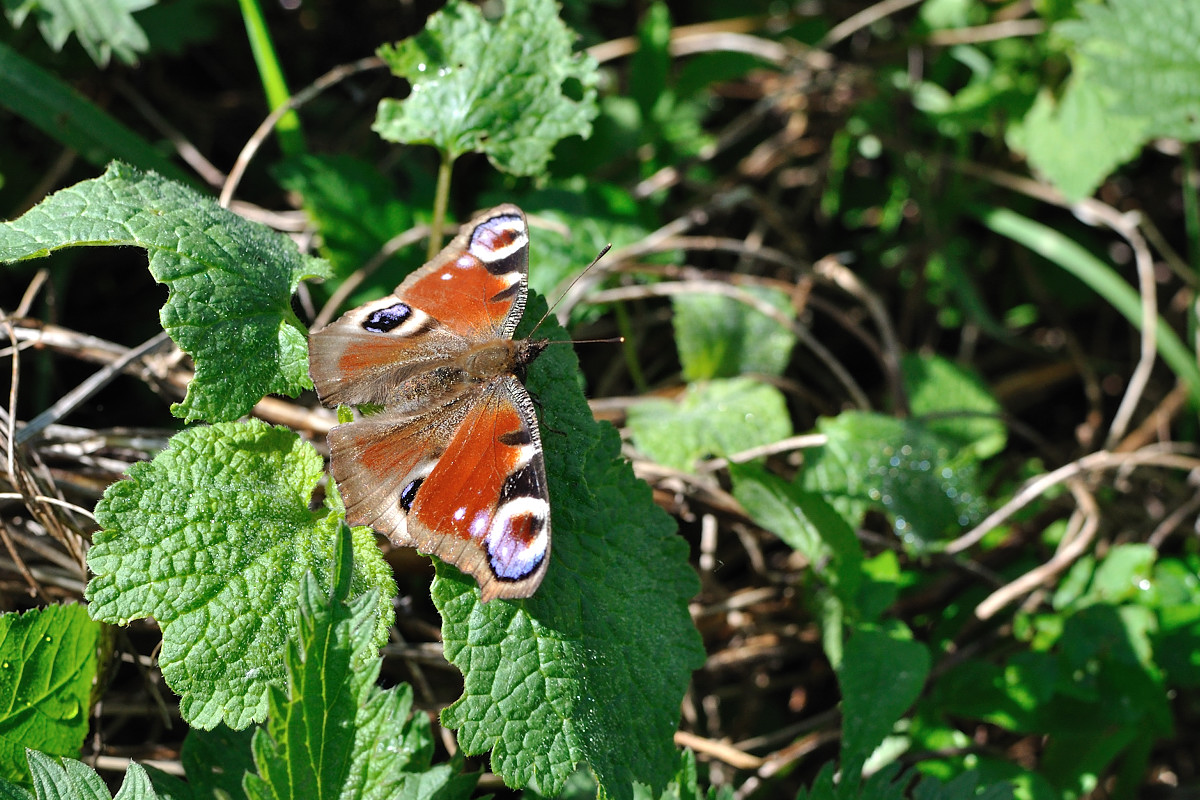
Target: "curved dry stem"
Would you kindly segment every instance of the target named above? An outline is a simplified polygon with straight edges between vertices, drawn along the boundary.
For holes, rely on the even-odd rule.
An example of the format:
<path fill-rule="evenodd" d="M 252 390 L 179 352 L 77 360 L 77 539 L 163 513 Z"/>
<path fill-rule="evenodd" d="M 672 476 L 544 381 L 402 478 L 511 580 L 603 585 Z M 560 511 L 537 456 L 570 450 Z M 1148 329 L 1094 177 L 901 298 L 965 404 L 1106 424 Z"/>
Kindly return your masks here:
<path fill-rule="evenodd" d="M 1157 357 L 1157 329 L 1158 309 L 1152 257 L 1146 242 L 1139 230 L 1140 216 L 1137 212 L 1122 213 L 1101 201 L 1091 199 L 1075 206 L 1076 216 L 1087 224 L 1104 224 L 1127 241 L 1133 252 L 1137 275 L 1142 317 L 1139 358 L 1105 440 L 1105 447 L 1111 449 L 1124 435 L 1145 389 Z"/>
<path fill-rule="evenodd" d="M 234 193 L 250 162 L 263 142 L 284 114 L 305 104 L 326 89 L 359 72 L 385 67 L 384 61 L 376 56 L 371 56 L 354 62 L 336 67 L 320 77 L 307 87 L 291 97 L 288 101 L 271 112 L 257 128 L 239 154 L 226 180 L 218 201 L 222 207 L 229 207 Z"/>
<path fill-rule="evenodd" d="M 1017 598 L 1039 587 L 1065 570 L 1087 551 L 1092 542 L 1099 527 L 1100 517 L 1098 505 L 1093 494 L 1077 479 L 1068 480 L 1069 487 L 1078 504 L 1068 528 L 1071 532 L 1064 538 L 1056 552 L 1050 559 L 994 592 L 977 605 L 975 612 L 976 617 L 982 620 L 988 619 Z"/>
<path fill-rule="evenodd" d="M 973 529 L 949 543 L 942 551 L 948 554 L 958 554 L 975 545 L 989 533 L 1016 513 L 1051 488 L 1079 475 L 1089 472 L 1140 466 L 1154 466 L 1191 470 L 1200 468 L 1200 457 L 1175 452 L 1180 448 L 1166 447 L 1156 448 L 1148 447 L 1132 453 L 1117 453 L 1106 451 L 1097 451 L 1029 481 L 1005 504 L 987 517 Z"/>

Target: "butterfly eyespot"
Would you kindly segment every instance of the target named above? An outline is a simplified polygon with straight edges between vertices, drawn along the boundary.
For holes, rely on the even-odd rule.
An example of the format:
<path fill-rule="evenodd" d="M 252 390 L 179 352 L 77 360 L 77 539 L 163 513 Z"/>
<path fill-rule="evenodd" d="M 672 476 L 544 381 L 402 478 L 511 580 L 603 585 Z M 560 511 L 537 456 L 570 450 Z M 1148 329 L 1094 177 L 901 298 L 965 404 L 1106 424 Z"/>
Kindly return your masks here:
<path fill-rule="evenodd" d="M 369 331 L 383 333 L 389 332 L 401 325 L 412 315 L 411 307 L 403 303 L 396 303 L 391 306 L 371 312 L 363 323 L 363 328 Z"/>
<path fill-rule="evenodd" d="M 402 489 L 399 499 L 399 506 L 406 512 L 410 511 L 413 503 L 415 501 L 417 492 L 424 479 L 418 477 Z"/>

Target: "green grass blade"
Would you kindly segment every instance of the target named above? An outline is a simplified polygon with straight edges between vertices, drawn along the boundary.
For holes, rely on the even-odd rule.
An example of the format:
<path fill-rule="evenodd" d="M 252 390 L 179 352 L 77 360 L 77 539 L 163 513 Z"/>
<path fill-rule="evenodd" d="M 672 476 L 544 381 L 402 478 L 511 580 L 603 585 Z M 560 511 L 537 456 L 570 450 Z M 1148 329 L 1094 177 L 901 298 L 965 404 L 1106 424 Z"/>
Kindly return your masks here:
<path fill-rule="evenodd" d="M 190 185 L 199 187 L 194 177 L 177 167 L 149 142 L 106 113 L 52 74 L 0 43 L 0 105 L 29 122 L 57 141 L 76 151 L 89 162 L 101 168 L 113 160 L 122 160 Z"/>
<path fill-rule="evenodd" d="M 1007 209 L 981 206 L 974 211 L 983 224 L 995 232 L 1023 245 L 1074 275 L 1094 290 L 1140 330 L 1143 323 L 1139 294 L 1115 270 L 1069 238 L 1055 230 Z M 1195 355 L 1186 347 L 1166 321 L 1158 316 L 1156 334 L 1158 352 L 1178 377 L 1188 385 L 1191 403 L 1200 406 L 1200 374 Z"/>
<path fill-rule="evenodd" d="M 240 6 L 248 37 L 270 110 L 274 110 L 288 102 L 291 94 L 282 70 L 259 3 L 255 0 L 240 0 Z M 299 117 L 292 109 L 281 117 L 276 126 L 276 135 L 284 155 L 293 157 L 307 153 Z"/>

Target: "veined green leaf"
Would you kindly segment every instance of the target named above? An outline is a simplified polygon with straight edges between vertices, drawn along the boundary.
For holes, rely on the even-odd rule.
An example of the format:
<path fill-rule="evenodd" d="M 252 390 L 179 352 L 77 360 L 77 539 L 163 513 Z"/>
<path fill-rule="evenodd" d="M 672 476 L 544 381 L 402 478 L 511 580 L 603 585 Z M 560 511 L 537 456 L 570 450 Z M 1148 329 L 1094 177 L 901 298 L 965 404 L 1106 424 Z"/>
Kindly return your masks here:
<path fill-rule="evenodd" d="M 643 452 L 660 463 L 685 471 L 693 470 L 696 460 L 703 457 L 728 455 L 785 438 L 793 432 L 783 395 L 774 387 L 749 378 L 730 378 L 689 385 L 679 401 L 655 399 L 636 404 L 630 409 L 628 418 L 634 444 Z"/>
<path fill-rule="evenodd" d="M 268 392 L 293 396 L 312 386 L 307 369 L 307 334 L 291 308 L 291 296 L 303 278 L 329 275 L 324 261 L 303 255 L 289 238 L 220 208 L 215 201 L 163 177 L 114 162 L 102 177 L 85 181 L 51 195 L 17 220 L 0 224 L 0 262 L 43 257 L 60 248 L 85 245 L 134 245 L 148 250 L 150 274 L 169 287 L 169 298 L 160 313 L 161 325 L 196 363 L 196 373 L 183 402 L 173 406 L 171 411 L 187 420 L 229 421 L 245 414 Z"/>
<path fill-rule="evenodd" d="M 300 579 L 309 570 L 327 583 L 333 558 L 332 536 L 342 521 L 327 509 L 309 510 L 311 494 L 323 472 L 323 461 L 313 447 L 288 430 L 254 421 L 188 429 L 177 435 L 152 462 L 133 465 L 128 478 L 110 486 L 95 511 L 103 530 L 96 533 L 87 560 L 95 575 L 86 589 L 93 618 L 117 624 L 152 615 L 162 627 L 163 644 L 159 659 L 164 679 L 180 696 L 181 715 L 195 727 L 210 728 L 221 722 L 236 728 L 265 718 L 268 687 L 284 680 L 284 642 L 296 633 Z M 395 587 L 370 530 L 355 529 L 355 595 L 376 589 L 373 635 L 378 646 L 384 642 L 394 614 L 390 602 Z"/>
<path fill-rule="evenodd" d="M 1064 21 L 1055 26 L 1055 32 L 1074 41 L 1079 50 L 1074 60 L 1087 80 L 1095 82 L 1106 94 L 1108 112 L 1142 122 L 1147 137 L 1168 137 L 1191 141 L 1200 138 L 1200 14 L 1193 3 L 1170 0 L 1109 0 L 1103 3 L 1078 4 L 1079 20 Z"/>
<path fill-rule="evenodd" d="M 574 34 L 560 21 L 554 0 L 507 0 L 503 17 L 488 23 L 476 7 L 462 0 L 454 0 L 428 19 L 423 32 L 379 51 L 394 73 L 412 83 L 412 92 L 405 100 L 381 100 L 374 128 L 384 139 L 404 143 L 434 145 L 452 160 L 467 152 L 484 152 L 497 169 L 522 176 L 543 172 L 556 142 L 571 135 L 588 136 L 596 112 L 596 62 L 588 56 L 572 54 Z"/>
<path fill-rule="evenodd" d="M 0 774 L 29 783 L 25 749 L 30 748 L 54 756 L 77 756 L 88 730 L 90 697 L 97 670 L 98 648 L 101 636 L 100 626 L 89 618 L 83 605 L 56 606 L 0 615 Z"/>

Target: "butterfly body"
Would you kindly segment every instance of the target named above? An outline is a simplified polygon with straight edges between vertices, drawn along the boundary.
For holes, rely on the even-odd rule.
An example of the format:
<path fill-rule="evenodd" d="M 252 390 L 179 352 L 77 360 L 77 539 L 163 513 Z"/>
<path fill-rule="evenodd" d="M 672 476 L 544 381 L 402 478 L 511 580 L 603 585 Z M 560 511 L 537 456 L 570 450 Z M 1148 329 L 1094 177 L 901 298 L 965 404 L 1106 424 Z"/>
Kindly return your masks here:
<path fill-rule="evenodd" d="M 549 501 L 540 436 L 533 402 L 522 383 L 526 368 L 548 345 L 544 340 L 512 340 L 527 298 L 528 236 L 524 215 L 514 206 L 504 204 L 477 217 L 434 259 L 408 277 L 391 295 L 351 311 L 310 338 L 311 374 L 320 399 L 328 405 L 369 403 L 383 406 L 383 411 L 334 428 L 329 435 L 331 470 L 344 500 L 348 523 L 373 527 L 400 545 L 412 545 L 462 569 L 479 581 L 483 599 L 528 597 L 537 588 L 548 566 L 550 547 Z"/>

